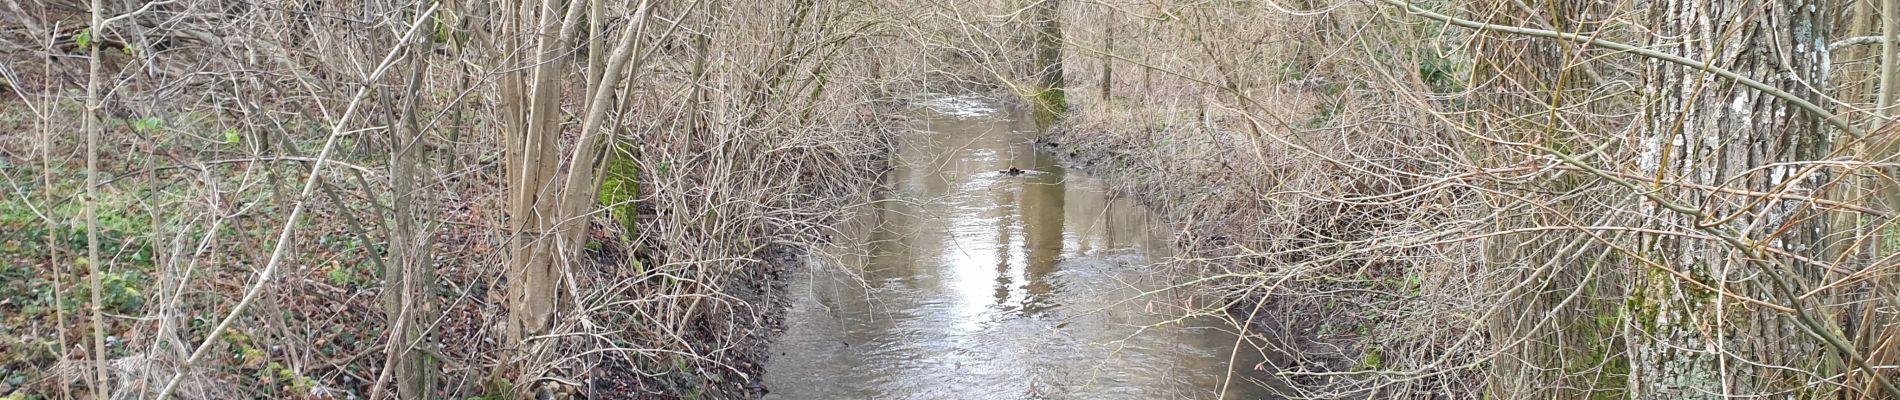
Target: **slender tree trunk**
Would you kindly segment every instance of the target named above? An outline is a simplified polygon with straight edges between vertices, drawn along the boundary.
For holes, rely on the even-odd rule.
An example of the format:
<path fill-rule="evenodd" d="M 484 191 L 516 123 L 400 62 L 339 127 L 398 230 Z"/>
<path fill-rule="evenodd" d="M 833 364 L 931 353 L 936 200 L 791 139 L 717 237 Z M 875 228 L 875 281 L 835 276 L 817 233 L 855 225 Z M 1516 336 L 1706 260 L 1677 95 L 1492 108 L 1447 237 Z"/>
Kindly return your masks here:
<path fill-rule="evenodd" d="M 1889 66 L 1886 54 L 1887 44 L 1880 46 L 1849 46 L 1838 59 L 1854 62 L 1841 69 L 1839 80 L 1843 85 L 1839 97 L 1856 106 L 1845 108 L 1842 114 L 1870 132 L 1876 131 L 1884 123 L 1887 110 L 1879 107 L 1879 94 L 1884 88 L 1886 74 L 1882 68 Z M 1840 265 L 1862 265 L 1877 259 L 1880 246 L 1867 243 L 1861 239 L 1877 236 L 1879 219 L 1856 213 L 1833 213 L 1827 216 L 1835 237 L 1826 241 L 1827 250 L 1820 255 Z M 1874 311 L 1893 302 L 1853 304 L 1843 313 L 1848 324 L 1855 327 L 1856 347 L 1870 349 L 1869 360 L 1878 364 L 1890 364 L 1894 353 L 1880 342 L 1887 339 L 1889 319 Z M 1882 179 L 1862 174 L 1851 174 L 1842 178 L 1842 187 L 1828 192 L 1829 199 L 1849 204 L 1879 198 Z M 1891 0 L 1855 0 L 1845 37 L 1865 37 L 1877 24 L 1885 35 L 1888 18 L 1874 19 L 1876 12 L 1877 4 L 1891 4 Z M 1882 159 L 1877 151 L 1869 153 L 1869 143 L 1854 143 L 1850 141 L 1837 141 L 1835 152 L 1860 155 L 1864 161 Z M 1861 390 L 1862 398 L 1880 392 L 1875 381 L 1854 370 L 1846 379 L 1847 385 Z M 1874 291 L 1888 286 L 1882 281 L 1872 281 Z M 1870 100 L 1874 102 L 1872 109 L 1862 109 Z M 1892 209 L 1876 204 L 1877 209 Z M 1872 147 L 1878 149 L 1880 144 L 1876 141 Z"/>
<path fill-rule="evenodd" d="M 1105 12 L 1103 23 L 1103 52 L 1107 54 L 1101 58 L 1100 97 L 1105 104 L 1112 98 L 1113 72 L 1113 57 L 1108 55 L 1114 55 L 1115 35 L 1114 27 L 1118 23 L 1116 10 L 1110 9 Z"/>
<path fill-rule="evenodd" d="M 1900 134 L 1894 134 L 1900 127 L 1894 123 L 1896 94 L 1900 84 L 1900 0 L 1881 0 L 1881 31 L 1882 37 L 1878 112 L 1871 125 L 1883 126 L 1883 134 L 1876 134 L 1861 159 L 1890 161 L 1900 158 Z M 1871 349 L 1868 355 L 1870 363 L 1881 365 L 1893 365 L 1895 360 L 1900 359 L 1900 324 L 1892 312 L 1876 312 L 1877 309 L 1900 310 L 1900 278 L 1887 274 L 1872 281 L 1869 290 L 1885 294 L 1881 303 L 1859 305 L 1862 309 L 1856 324 L 1861 327 L 1857 336 L 1861 348 Z M 1894 185 L 1890 171 L 1884 183 L 1862 175 L 1860 188 L 1874 189 L 1874 207 L 1900 216 L 1900 185 Z M 1875 379 L 1856 370 L 1851 377 L 1864 398 L 1874 398 L 1882 393 Z M 1873 221 L 1863 221 L 1856 227 L 1864 227 L 1866 237 L 1884 238 L 1893 235 L 1892 227 Z M 1864 252 L 1869 260 L 1881 260 L 1900 252 L 1899 248 L 1882 243 L 1872 245 Z"/>
<path fill-rule="evenodd" d="M 97 208 L 99 199 L 98 148 L 102 129 L 99 115 L 104 106 L 102 92 L 104 80 L 100 44 L 105 35 L 104 7 L 102 0 L 91 0 L 91 27 L 86 31 L 92 41 L 88 47 L 89 75 L 87 86 L 87 102 L 82 130 L 86 136 L 87 181 L 84 211 L 87 227 L 88 256 L 86 260 L 91 296 L 90 303 L 93 338 L 92 360 L 94 364 L 96 385 L 93 389 L 95 398 L 111 399 L 111 386 L 108 380 L 107 362 L 109 358 L 105 346 L 106 328 L 103 316 L 103 291 L 102 274 L 107 270 L 108 264 L 101 256 Z"/>
<path fill-rule="evenodd" d="M 702 114 L 706 103 L 705 86 L 711 49 L 711 42 L 713 31 L 716 27 L 708 18 L 699 28 L 698 32 L 694 35 L 693 48 L 696 52 L 690 74 L 692 84 L 689 90 L 687 110 L 687 119 L 688 134 L 697 135 L 706 132 L 706 119 Z M 709 2 L 705 7 L 712 7 Z"/>
<path fill-rule="evenodd" d="M 422 227 L 417 199 L 424 189 L 417 182 L 426 135 L 417 114 L 423 98 L 423 82 L 428 65 L 425 59 L 429 54 L 430 39 L 395 45 L 411 47 L 404 93 L 396 93 L 391 99 L 402 99 L 398 122 L 393 126 L 389 155 L 392 223 L 388 232 L 388 255 L 385 263 L 383 302 L 390 333 L 387 367 L 393 377 L 399 399 L 424 399 L 433 397 L 430 393 L 436 373 L 429 352 L 434 349 L 433 334 L 428 328 L 430 318 L 424 318 L 433 307 L 433 258 L 428 245 L 430 233 Z M 424 12 L 426 2 L 417 2 L 416 14 Z"/>
<path fill-rule="evenodd" d="M 1882 37 L 1879 88 L 1877 99 L 1878 115 L 1882 121 L 1889 118 L 1894 114 L 1892 108 L 1894 104 L 1896 89 L 1895 85 L 1900 84 L 1900 65 L 1897 65 L 1896 52 L 1900 52 L 1900 43 L 1895 42 L 1900 39 L 1900 16 L 1894 15 L 1900 12 L 1900 0 L 1881 0 Z"/>
<path fill-rule="evenodd" d="M 588 8 L 588 25 L 586 71 L 585 81 L 588 88 L 593 88 L 600 84 L 602 74 L 606 62 L 605 55 L 606 39 L 603 35 L 605 12 L 605 0 L 585 0 Z M 583 109 L 587 108 L 591 102 L 590 98 L 583 99 Z"/>
<path fill-rule="evenodd" d="M 54 305 L 65 305 L 65 280 L 70 269 L 61 260 L 60 255 L 64 247 L 57 240 L 71 221 L 60 221 L 49 215 L 45 222 L 46 234 L 47 266 L 52 272 Z M 52 151 L 54 144 L 51 117 L 54 112 L 55 97 L 52 90 L 43 89 L 43 93 L 40 144 L 40 154 L 44 189 L 56 187 L 53 174 Z M 55 314 L 58 349 L 62 361 L 72 354 L 71 345 L 68 341 L 68 316 L 63 306 L 57 306 L 52 308 Z M 53 40 L 49 38 L 44 50 L 48 56 L 42 59 L 42 88 L 52 88 L 52 68 Z M 54 204 L 55 199 L 52 190 L 42 190 L 44 204 Z M 70 385 L 61 384 L 60 389 L 62 398 L 71 398 Z"/>

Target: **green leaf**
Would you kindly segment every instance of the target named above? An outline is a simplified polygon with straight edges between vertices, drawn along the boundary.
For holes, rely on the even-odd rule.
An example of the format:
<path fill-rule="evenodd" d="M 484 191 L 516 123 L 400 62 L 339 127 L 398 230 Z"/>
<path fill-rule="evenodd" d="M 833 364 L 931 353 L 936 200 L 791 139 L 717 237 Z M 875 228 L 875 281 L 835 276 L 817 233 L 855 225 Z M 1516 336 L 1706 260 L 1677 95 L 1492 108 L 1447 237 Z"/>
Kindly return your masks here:
<path fill-rule="evenodd" d="M 156 117 L 147 117 L 133 122 L 133 126 L 134 130 L 143 133 L 147 133 L 158 130 L 164 125 L 163 120 Z"/>
<path fill-rule="evenodd" d="M 76 34 L 74 39 L 79 49 L 84 50 L 89 48 L 91 41 L 91 34 L 89 29 L 82 30 L 77 34 Z"/>
<path fill-rule="evenodd" d="M 452 28 L 447 21 L 445 21 L 443 16 L 439 15 L 432 19 L 434 31 L 432 37 L 433 43 L 448 43 L 451 34 L 450 32 Z"/>
<path fill-rule="evenodd" d="M 225 141 L 228 144 L 235 144 L 241 142 L 241 137 L 238 132 L 234 129 L 228 129 L 224 131 Z"/>

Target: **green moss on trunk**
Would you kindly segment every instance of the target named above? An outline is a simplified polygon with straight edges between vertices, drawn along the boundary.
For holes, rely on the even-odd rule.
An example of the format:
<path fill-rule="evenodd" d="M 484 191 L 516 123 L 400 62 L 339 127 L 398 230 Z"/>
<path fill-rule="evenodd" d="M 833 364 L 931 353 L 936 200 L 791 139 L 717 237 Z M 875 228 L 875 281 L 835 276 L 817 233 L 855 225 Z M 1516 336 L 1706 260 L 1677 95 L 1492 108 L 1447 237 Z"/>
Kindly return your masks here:
<path fill-rule="evenodd" d="M 1033 98 L 1036 104 L 1032 107 L 1035 121 L 1040 129 L 1048 130 L 1058 118 L 1069 111 L 1069 105 L 1067 101 L 1065 92 L 1061 87 L 1041 89 Z"/>
<path fill-rule="evenodd" d="M 631 232 L 637 228 L 637 213 L 636 200 L 639 195 L 638 184 L 639 164 L 631 158 L 615 153 L 605 164 L 602 184 L 598 197 L 599 204 L 608 209 L 611 216 Z"/>

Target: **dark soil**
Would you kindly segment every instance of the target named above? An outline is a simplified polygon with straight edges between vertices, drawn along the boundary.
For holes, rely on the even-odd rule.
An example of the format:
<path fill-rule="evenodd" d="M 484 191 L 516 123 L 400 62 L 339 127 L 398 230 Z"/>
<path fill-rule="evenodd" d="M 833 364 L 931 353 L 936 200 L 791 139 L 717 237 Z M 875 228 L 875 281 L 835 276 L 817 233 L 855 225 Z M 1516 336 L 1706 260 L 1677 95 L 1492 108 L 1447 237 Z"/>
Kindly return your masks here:
<path fill-rule="evenodd" d="M 757 312 L 753 318 L 739 319 L 755 325 L 742 327 L 746 335 L 732 353 L 732 357 L 727 363 L 742 372 L 743 376 L 734 374 L 723 380 L 724 393 L 741 395 L 734 397 L 753 398 L 763 397 L 767 391 L 764 382 L 765 364 L 770 355 L 769 347 L 776 335 L 784 330 L 785 317 L 793 302 L 786 290 L 794 267 L 802 267 L 803 257 L 794 249 L 783 246 L 774 246 L 761 251 L 755 257 L 764 261 L 747 285 L 738 285 L 731 294 L 754 307 Z"/>
<path fill-rule="evenodd" d="M 727 350 L 701 355 L 729 368 L 699 367 L 690 374 L 671 372 L 648 376 L 621 357 L 602 357 L 585 377 L 586 399 L 673 399 L 688 398 L 747 399 L 763 397 L 766 392 L 763 376 L 770 343 L 777 333 L 783 331 L 784 317 L 791 304 L 787 289 L 792 268 L 799 267 L 802 260 L 797 249 L 789 246 L 771 246 L 757 252 L 753 257 L 761 261 L 744 272 L 734 274 L 721 287 L 746 306 L 736 309 L 720 308 L 697 315 L 689 324 L 687 340 L 702 348 L 723 348 Z"/>

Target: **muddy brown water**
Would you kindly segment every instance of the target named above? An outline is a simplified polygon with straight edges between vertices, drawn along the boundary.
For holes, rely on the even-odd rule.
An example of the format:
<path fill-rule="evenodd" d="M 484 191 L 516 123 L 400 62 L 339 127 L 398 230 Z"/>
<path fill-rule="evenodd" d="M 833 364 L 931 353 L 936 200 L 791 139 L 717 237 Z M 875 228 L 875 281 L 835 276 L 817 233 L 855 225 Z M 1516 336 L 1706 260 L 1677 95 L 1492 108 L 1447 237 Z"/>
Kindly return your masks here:
<path fill-rule="evenodd" d="M 1063 168 L 1033 144 L 1034 128 L 1025 112 L 1007 110 L 975 97 L 942 97 L 919 102 L 918 131 L 901 138 L 887 197 L 839 228 L 845 237 L 825 253 L 812 255 L 810 272 L 795 278 L 789 293 L 796 297 L 766 369 L 767 399 L 1061 399 L 1268 398 L 1258 352 L 1242 343 L 1221 323 L 1177 316 L 1183 294 L 1163 289 L 1185 278 L 1150 263 L 1172 255 L 1167 228 L 1130 199 L 1114 197 L 1101 181 Z M 1017 176 L 1000 173 L 1013 167 L 1031 171 Z"/>

